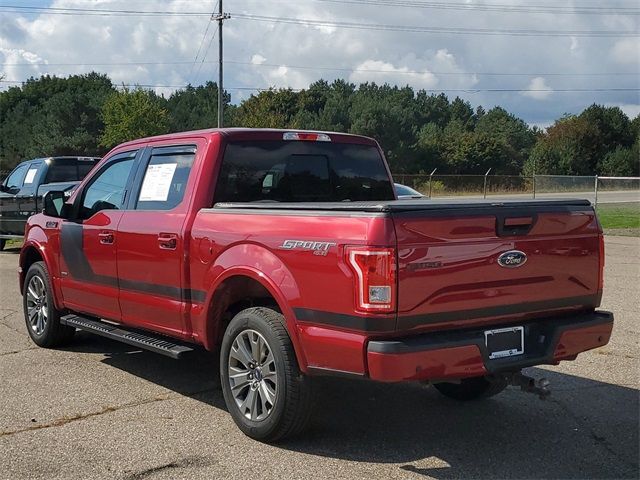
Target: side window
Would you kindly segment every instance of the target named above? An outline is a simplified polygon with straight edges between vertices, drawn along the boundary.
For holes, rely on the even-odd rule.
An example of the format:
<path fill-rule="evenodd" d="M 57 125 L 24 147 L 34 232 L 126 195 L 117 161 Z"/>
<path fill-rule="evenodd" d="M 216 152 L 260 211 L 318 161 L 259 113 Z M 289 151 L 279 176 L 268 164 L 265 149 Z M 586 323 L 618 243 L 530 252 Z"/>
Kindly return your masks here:
<path fill-rule="evenodd" d="M 145 172 L 136 207 L 137 210 L 171 210 L 180 204 L 183 200 L 187 182 L 195 156 L 195 146 L 187 147 L 161 147 L 153 150 Z"/>
<path fill-rule="evenodd" d="M 25 164 L 17 167 L 8 177 L 5 182 L 5 186 L 9 189 L 16 190 L 21 188 L 24 182 L 25 177 L 27 173 L 28 165 Z"/>
<path fill-rule="evenodd" d="M 134 151 L 133 153 L 118 159 L 112 162 L 95 177 L 84 191 L 80 216 L 84 219 L 88 218 L 101 210 L 112 209 L 121 209 L 125 201 L 125 191 L 128 179 L 134 163 L 135 155 Z"/>

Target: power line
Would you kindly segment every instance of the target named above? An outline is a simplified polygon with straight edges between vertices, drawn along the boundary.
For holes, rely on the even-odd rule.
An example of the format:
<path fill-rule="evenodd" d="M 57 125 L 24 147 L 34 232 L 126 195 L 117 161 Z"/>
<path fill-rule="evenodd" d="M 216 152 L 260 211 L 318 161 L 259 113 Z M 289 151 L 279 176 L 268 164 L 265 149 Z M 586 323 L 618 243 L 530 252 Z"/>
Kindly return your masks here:
<path fill-rule="evenodd" d="M 196 55 L 192 64 L 188 75 L 187 78 L 190 79 L 193 71 L 193 69 L 199 57 L 199 55 L 207 35 L 211 24 L 211 23 L 210 19 L 209 21 L 208 19 L 206 28 L 203 35 L 196 53 Z M 217 7 L 217 2 L 212 11 L 214 13 Z"/>
<path fill-rule="evenodd" d="M 471 4 L 455 2 L 451 3 L 427 1 L 387 0 L 313 0 L 318 2 L 340 4 L 366 5 L 433 9 L 485 11 L 503 13 L 541 13 L 564 14 L 611 15 L 640 15 L 640 9 L 631 7 L 601 6 L 576 6 L 540 5 L 513 5 L 496 3 Z M 19 5 L 0 5 L 5 11 L 18 13 L 23 12 L 40 13 L 64 15 L 97 15 L 120 16 L 208 16 L 210 12 L 186 12 L 151 10 L 132 10 L 58 7 L 29 6 Z"/>
<path fill-rule="evenodd" d="M 398 7 L 451 10 L 476 11 L 484 11 L 506 13 L 541 13 L 564 14 L 609 15 L 640 15 L 640 9 L 629 7 L 609 7 L 575 6 L 571 7 L 552 5 L 514 5 L 494 3 L 471 4 L 471 3 L 452 3 L 425 1 L 387 0 L 313 0 L 318 2 L 338 4 L 368 5 Z"/>
<path fill-rule="evenodd" d="M 566 36 L 583 37 L 587 36 L 598 37 L 615 37 L 640 36 L 640 32 L 632 30 L 620 30 L 616 31 L 608 30 L 577 30 L 573 31 L 555 30 L 530 30 L 473 28 L 392 25 L 352 22 L 330 21 L 281 17 L 277 17 L 237 13 L 233 13 L 235 18 L 253 21 L 272 23 L 294 24 L 298 25 L 355 29 L 381 31 L 393 31 L 417 33 L 456 34 L 467 35 L 471 34 L 484 35 L 538 36 L 546 36 L 557 37 Z"/>
<path fill-rule="evenodd" d="M 459 72 L 441 71 L 419 70 L 389 70 L 375 69 L 313 66 L 291 65 L 285 64 L 263 63 L 244 62 L 227 60 L 225 63 L 261 67 L 279 68 L 280 67 L 296 69 L 334 71 L 395 74 L 424 75 L 426 74 L 454 76 L 471 76 L 475 75 L 480 76 L 637 76 L 639 73 L 619 72 L 524 72 L 520 73 L 510 72 Z"/>
<path fill-rule="evenodd" d="M 210 12 L 188 12 L 168 11 L 146 10 L 125 10 L 103 9 L 81 8 L 48 7 L 34 6 L 10 5 L 0 5 L 0 11 L 15 13 L 34 13 L 52 15 L 69 15 L 73 16 L 77 15 L 86 16 L 176 16 L 193 17 L 210 16 Z"/>
<path fill-rule="evenodd" d="M 431 93 L 486 93 L 533 92 L 556 93 L 604 92 L 640 92 L 640 88 L 577 88 L 555 89 L 539 89 L 517 88 L 492 88 L 480 89 L 466 88 L 468 89 L 459 88 L 457 89 L 417 89 L 419 90 Z M 285 87 L 272 87 L 225 87 L 226 90 L 236 91 L 251 91 L 290 90 L 296 92 L 304 90 Z M 137 83 L 129 84 L 118 84 L 118 87 L 122 87 L 133 88 L 137 87 L 150 88 L 185 88 L 189 85 L 139 84 Z M 19 84 L 27 83 L 23 81 L 8 80 L 0 80 L 0 83 Z"/>
<path fill-rule="evenodd" d="M 351 72 L 417 75 L 430 74 L 448 76 L 567 76 L 638 76 L 638 72 L 509 72 L 462 72 L 419 70 L 391 70 L 341 67 L 297 65 L 278 63 L 260 63 L 225 60 L 225 64 L 239 65 L 256 67 L 283 68 L 310 70 Z M 60 67 L 77 67 L 81 66 L 92 67 L 117 66 L 168 66 L 193 65 L 193 61 L 174 61 L 170 62 L 112 62 L 92 63 L 88 62 L 78 63 L 53 63 L 41 62 L 5 63 L 0 66 L 11 67 L 30 67 L 37 66 Z M 200 64 L 214 64 L 218 61 L 207 61 L 203 58 Z"/>
<path fill-rule="evenodd" d="M 396 31 L 414 33 L 454 34 L 469 35 L 500 35 L 523 36 L 565 36 L 588 37 L 616 37 L 639 36 L 640 32 L 633 30 L 578 30 L 574 31 L 554 30 L 530 30 L 447 27 L 378 24 L 355 22 L 346 22 L 267 16 L 240 13 L 232 15 L 237 18 L 253 21 L 301 25 L 382 31 Z M 123 16 L 121 15 L 155 16 L 197 16 L 210 15 L 206 12 L 184 12 L 132 10 L 81 9 L 75 8 L 20 6 L 10 5 L 0 7 L 8 10 L 2 11 L 11 12 L 26 10 L 50 14 Z"/>

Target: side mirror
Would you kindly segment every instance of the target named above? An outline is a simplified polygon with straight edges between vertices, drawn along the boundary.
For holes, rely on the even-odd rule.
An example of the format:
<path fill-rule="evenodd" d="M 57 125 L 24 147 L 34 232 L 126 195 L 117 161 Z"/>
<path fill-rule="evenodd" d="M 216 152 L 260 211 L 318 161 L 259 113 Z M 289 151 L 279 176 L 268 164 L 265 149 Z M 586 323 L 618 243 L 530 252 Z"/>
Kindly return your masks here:
<path fill-rule="evenodd" d="M 48 191 L 43 197 L 43 213 L 48 216 L 59 218 L 68 218 L 70 211 L 70 205 L 65 203 L 69 197 L 68 192 L 60 191 Z"/>

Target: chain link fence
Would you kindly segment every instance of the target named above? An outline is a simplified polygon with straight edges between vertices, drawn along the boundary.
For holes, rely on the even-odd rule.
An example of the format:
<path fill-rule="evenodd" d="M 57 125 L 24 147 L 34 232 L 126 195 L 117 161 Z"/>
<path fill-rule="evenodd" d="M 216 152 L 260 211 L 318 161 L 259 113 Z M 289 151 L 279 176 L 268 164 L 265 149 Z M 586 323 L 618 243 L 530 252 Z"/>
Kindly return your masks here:
<path fill-rule="evenodd" d="M 493 175 L 435 175 L 395 174 L 394 181 L 411 187 L 430 198 L 451 198 L 463 196 L 479 198 L 505 199 L 510 198 L 586 198 L 595 204 L 602 203 L 633 203 L 640 202 L 640 177 L 561 176 L 555 175 L 515 176 Z"/>

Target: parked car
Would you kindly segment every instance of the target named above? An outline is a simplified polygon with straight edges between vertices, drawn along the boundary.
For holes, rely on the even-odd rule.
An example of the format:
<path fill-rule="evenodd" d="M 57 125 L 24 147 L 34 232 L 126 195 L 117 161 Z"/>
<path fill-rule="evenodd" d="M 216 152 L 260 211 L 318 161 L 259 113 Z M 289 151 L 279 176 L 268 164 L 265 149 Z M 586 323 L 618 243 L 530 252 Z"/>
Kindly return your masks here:
<path fill-rule="evenodd" d="M 372 139 L 347 134 L 250 129 L 219 129 L 172 134 L 124 143 L 111 151 L 67 199 L 62 192 L 49 192 L 44 198 L 44 213 L 30 217 L 20 257 L 19 276 L 27 331 L 37 345 L 51 348 L 69 341 L 77 328 L 178 359 L 199 345 L 218 354 L 223 394 L 229 412 L 244 434 L 268 442 L 301 432 L 312 414 L 314 376 L 332 375 L 385 382 L 419 381 L 432 383 L 443 395 L 460 400 L 486 398 L 513 384 L 544 397 L 549 393 L 547 382 L 534 380 L 520 373 L 526 367 L 575 359 L 580 352 L 606 345 L 612 332 L 613 314 L 597 310 L 602 295 L 604 251 L 602 231 L 588 200 L 460 201 L 396 200 L 390 173 L 378 144 Z"/>
<path fill-rule="evenodd" d="M 398 199 L 400 200 L 413 199 L 417 199 L 424 198 L 424 195 L 410 187 L 395 182 L 394 187 Z"/>
<path fill-rule="evenodd" d="M 43 194 L 51 190 L 63 190 L 69 192 L 84 178 L 99 159 L 91 157 L 52 157 L 29 160 L 21 163 L 0 183 L 0 251 L 4 248 L 6 240 L 12 238 L 22 238 L 27 218 L 40 209 Z"/>

